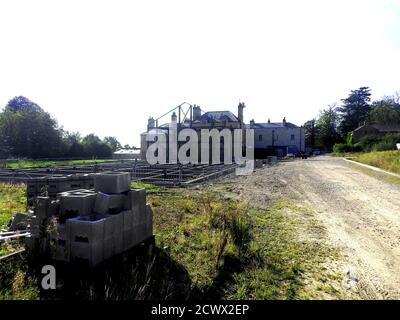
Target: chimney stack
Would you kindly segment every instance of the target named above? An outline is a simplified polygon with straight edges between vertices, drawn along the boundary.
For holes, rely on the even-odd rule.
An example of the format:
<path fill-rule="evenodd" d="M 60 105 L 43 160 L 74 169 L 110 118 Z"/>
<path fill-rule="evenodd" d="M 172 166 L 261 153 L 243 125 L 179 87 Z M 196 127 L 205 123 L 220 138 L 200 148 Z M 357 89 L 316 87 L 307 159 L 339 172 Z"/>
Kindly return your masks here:
<path fill-rule="evenodd" d="M 270 124 L 270 118 L 268 118 L 268 124 Z"/>
<path fill-rule="evenodd" d="M 195 105 L 193 107 L 193 121 L 200 120 L 201 116 L 201 110 L 199 106 Z"/>
<path fill-rule="evenodd" d="M 148 125 L 147 127 L 148 131 L 154 128 L 155 128 L 155 119 L 154 121 L 153 117 L 149 117 L 148 121 Z"/>
<path fill-rule="evenodd" d="M 238 109 L 238 118 L 241 123 L 243 123 L 243 110 L 245 107 L 245 105 L 242 101 L 240 104 L 239 102 Z"/>
<path fill-rule="evenodd" d="M 283 126 L 286 126 L 286 118 L 284 116 L 283 121 Z"/>
<path fill-rule="evenodd" d="M 253 118 L 250 122 L 250 128 L 253 129 L 254 129 L 254 123 L 255 123 Z"/>
<path fill-rule="evenodd" d="M 171 116 L 171 122 L 175 123 L 174 122 L 176 123 L 177 121 L 177 116 L 175 112 L 173 112 L 173 114 Z"/>

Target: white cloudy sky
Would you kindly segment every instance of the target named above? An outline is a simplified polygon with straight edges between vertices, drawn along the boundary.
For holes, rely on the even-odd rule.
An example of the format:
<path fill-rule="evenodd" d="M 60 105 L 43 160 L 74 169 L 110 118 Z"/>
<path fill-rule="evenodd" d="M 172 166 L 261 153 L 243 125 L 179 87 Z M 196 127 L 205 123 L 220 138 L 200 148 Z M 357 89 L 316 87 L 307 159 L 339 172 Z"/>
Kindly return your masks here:
<path fill-rule="evenodd" d="M 0 106 L 4 106 L 15 95 L 24 95 L 52 114 L 65 129 L 85 134 L 94 132 L 101 136 L 116 135 L 122 143 L 139 144 L 139 133 L 145 129 L 149 115 L 158 116 L 184 101 L 199 105 L 206 110 L 230 110 L 236 113 L 239 100 L 246 102 L 245 121 L 254 118 L 257 122 L 280 121 L 285 115 L 288 121 L 300 124 L 313 117 L 326 105 L 346 97 L 350 90 L 363 86 L 371 86 L 374 98 L 400 90 L 400 0 L 329 0 L 303 1 L 168 0 L 123 1 L 79 0 L 58 1 L 52 0 L 0 0 Z"/>

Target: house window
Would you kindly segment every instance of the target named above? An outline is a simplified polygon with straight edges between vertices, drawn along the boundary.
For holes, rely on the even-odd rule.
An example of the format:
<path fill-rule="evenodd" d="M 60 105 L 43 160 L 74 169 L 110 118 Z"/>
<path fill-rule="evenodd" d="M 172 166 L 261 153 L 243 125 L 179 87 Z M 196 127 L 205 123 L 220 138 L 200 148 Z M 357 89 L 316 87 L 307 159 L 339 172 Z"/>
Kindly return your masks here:
<path fill-rule="evenodd" d="M 292 141 L 295 140 L 295 135 L 293 134 L 292 133 L 291 138 Z"/>
<path fill-rule="evenodd" d="M 259 141 L 262 141 L 262 135 L 259 135 L 258 138 Z"/>

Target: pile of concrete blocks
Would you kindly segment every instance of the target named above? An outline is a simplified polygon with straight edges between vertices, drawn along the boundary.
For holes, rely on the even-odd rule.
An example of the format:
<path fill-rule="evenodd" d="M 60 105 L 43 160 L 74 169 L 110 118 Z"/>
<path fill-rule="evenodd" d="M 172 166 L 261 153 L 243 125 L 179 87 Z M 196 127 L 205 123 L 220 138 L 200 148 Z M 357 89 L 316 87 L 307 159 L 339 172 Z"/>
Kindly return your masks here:
<path fill-rule="evenodd" d="M 57 194 L 62 192 L 79 189 L 90 189 L 94 188 L 94 178 L 92 174 L 72 174 L 68 175 L 54 175 L 50 177 L 32 178 L 27 181 L 27 197 L 29 202 L 36 197 L 45 194 L 52 198 L 55 198 Z"/>
<path fill-rule="evenodd" d="M 28 240 L 31 247 L 37 244 L 38 240 L 46 243 L 47 254 L 54 260 L 67 262 L 74 261 L 85 261 L 90 266 L 94 266 L 139 244 L 153 236 L 153 214 L 150 206 L 146 204 L 146 189 L 131 189 L 130 173 L 112 172 L 94 174 L 94 190 L 80 189 L 59 193 L 54 201 L 48 197 L 37 197 L 31 229 L 33 239 Z"/>

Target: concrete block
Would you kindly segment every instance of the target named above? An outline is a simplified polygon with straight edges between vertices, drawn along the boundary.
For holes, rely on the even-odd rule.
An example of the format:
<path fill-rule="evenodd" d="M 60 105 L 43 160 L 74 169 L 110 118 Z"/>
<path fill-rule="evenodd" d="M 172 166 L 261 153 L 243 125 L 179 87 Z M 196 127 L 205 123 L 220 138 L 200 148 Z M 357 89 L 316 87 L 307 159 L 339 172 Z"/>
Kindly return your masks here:
<path fill-rule="evenodd" d="M 112 257 L 116 254 L 115 250 L 114 239 L 113 237 L 109 238 L 104 239 L 103 248 L 103 259 L 108 259 Z"/>
<path fill-rule="evenodd" d="M 98 193 L 97 194 L 94 208 L 94 212 L 100 214 L 107 214 L 109 210 L 110 196 L 101 192 L 100 192 Z"/>
<path fill-rule="evenodd" d="M 126 202 L 127 196 L 123 194 L 112 194 L 108 196 L 110 197 L 109 205 L 109 213 L 112 214 L 116 214 L 122 211 L 123 211 L 125 202 Z"/>
<path fill-rule="evenodd" d="M 36 216 L 32 216 L 30 226 L 30 230 L 32 235 L 38 237 L 42 236 L 41 235 L 41 232 L 45 218 L 43 218 Z"/>
<path fill-rule="evenodd" d="M 51 201 L 49 197 L 37 197 L 35 203 L 36 201 L 36 204 L 34 210 L 36 216 L 43 219 L 49 217 L 48 209 L 51 202 Z"/>
<path fill-rule="evenodd" d="M 8 229 L 9 231 L 26 230 L 28 226 L 29 221 L 29 217 L 27 214 L 17 213 L 12 217 L 12 219 Z"/>
<path fill-rule="evenodd" d="M 123 229 L 124 220 L 124 216 L 121 212 L 120 214 L 112 215 L 106 215 L 104 219 L 104 237 L 107 238 L 114 236 L 121 233 Z"/>
<path fill-rule="evenodd" d="M 146 205 L 146 218 L 145 223 L 146 229 L 146 233 L 150 238 L 153 234 L 153 211 L 149 205 Z"/>
<path fill-rule="evenodd" d="M 49 205 L 48 208 L 48 217 L 59 216 L 60 214 L 60 201 L 58 200 L 52 200 Z"/>
<path fill-rule="evenodd" d="M 89 243 L 102 242 L 104 238 L 104 228 L 105 216 L 98 216 L 92 215 L 90 216 L 81 217 L 70 219 L 68 219 L 66 223 L 68 227 L 69 233 L 69 237 L 72 242 L 78 242 Z"/>
<path fill-rule="evenodd" d="M 70 193 L 72 194 L 65 195 L 60 197 L 60 215 L 69 217 L 80 216 L 87 216 L 92 214 L 94 207 L 96 198 L 96 194 L 92 193 Z"/>
<path fill-rule="evenodd" d="M 146 201 L 146 189 L 131 189 L 128 193 L 125 203 L 124 208 L 127 210 L 132 210 L 135 212 L 143 212 L 145 211 Z"/>
<path fill-rule="evenodd" d="M 115 215 L 106 215 L 104 223 L 104 259 L 107 259 L 113 256 L 122 252 L 123 250 L 123 214 L 117 214 Z"/>
<path fill-rule="evenodd" d="M 89 266 L 96 266 L 104 260 L 104 241 L 99 241 L 94 243 L 90 243 L 73 241 L 71 243 L 71 261 L 86 261 Z"/>
<path fill-rule="evenodd" d="M 123 233 L 123 251 L 125 251 L 131 248 L 135 245 L 135 234 L 134 229 L 130 228 L 129 230 L 124 230 Z"/>
<path fill-rule="evenodd" d="M 50 257 L 55 260 L 69 262 L 70 260 L 70 245 L 69 232 L 67 224 L 58 224 L 55 231 L 49 235 L 49 243 Z"/>
<path fill-rule="evenodd" d="M 104 228 L 105 216 L 98 216 L 92 215 L 90 216 L 82 217 L 66 220 L 70 227 L 70 231 L 69 231 L 71 243 L 71 260 L 85 260 L 90 266 L 94 266 L 103 261 L 104 257 Z M 108 238 L 108 244 L 110 242 Z"/>
<path fill-rule="evenodd" d="M 132 230 L 132 228 L 134 224 L 134 215 L 132 211 L 131 210 L 127 210 L 122 212 L 119 214 L 123 216 L 123 230 Z"/>
<path fill-rule="evenodd" d="M 106 173 L 101 173 L 94 175 L 95 187 L 95 191 L 98 192 L 108 193 L 111 194 L 122 193 L 130 190 L 131 179 L 130 178 L 130 173 L 120 172 L 110 172 Z"/>
<path fill-rule="evenodd" d="M 124 219 L 124 215 L 121 213 L 113 215 L 107 215 L 105 219 L 104 236 L 105 242 L 106 242 L 111 238 L 112 238 L 114 249 L 114 254 L 118 254 L 122 252 L 123 250 L 123 233 L 124 229 L 123 227 Z"/>

